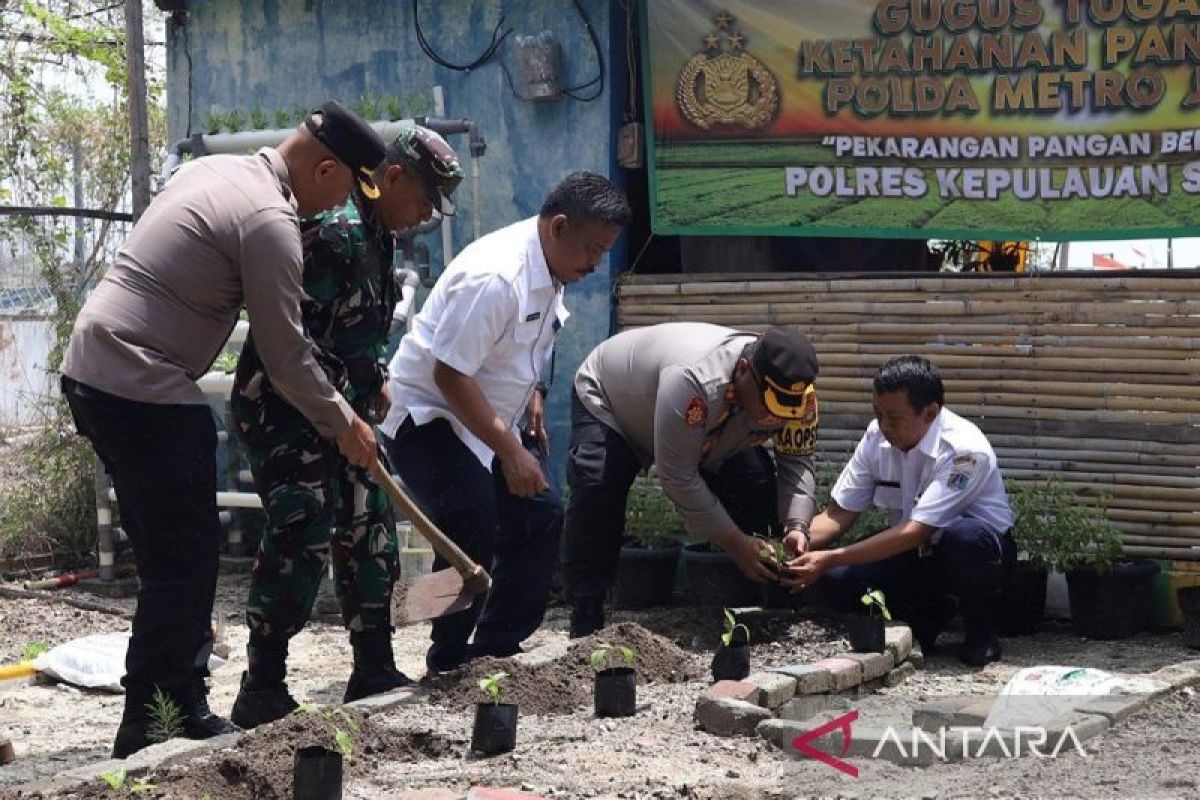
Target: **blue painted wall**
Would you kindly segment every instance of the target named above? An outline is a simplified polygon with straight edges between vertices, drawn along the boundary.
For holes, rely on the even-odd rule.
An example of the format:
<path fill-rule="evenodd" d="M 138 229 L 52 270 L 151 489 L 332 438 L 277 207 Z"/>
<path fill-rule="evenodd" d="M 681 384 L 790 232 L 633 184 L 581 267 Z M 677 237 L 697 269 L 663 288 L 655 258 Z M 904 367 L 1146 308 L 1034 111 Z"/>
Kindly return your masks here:
<path fill-rule="evenodd" d="M 485 233 L 536 213 L 547 191 L 571 170 L 589 169 L 623 182 L 615 160 L 615 132 L 626 97 L 624 9 L 615 1 L 582 0 L 604 53 L 606 89 L 598 101 L 587 103 L 564 98 L 543 104 L 515 99 L 497 62 L 467 73 L 440 67 L 422 53 L 414 29 L 411 3 L 394 0 L 196 0 L 182 27 L 168 26 L 168 98 L 171 141 L 202 131 L 205 117 L 213 109 L 262 109 L 272 117 L 276 109 L 316 104 L 332 96 L 350 105 L 366 92 L 402 97 L 431 96 L 434 84 L 444 88 L 447 117 L 476 120 L 489 146 L 480 164 L 481 194 L 479 208 L 472 207 L 470 175 L 457 193 L 459 213 L 451 222 L 456 251 L 469 240 L 476 214 Z M 597 75 L 596 53 L 573 3 L 564 0 L 420 0 L 420 22 L 426 38 L 442 58 L 459 64 L 472 60 L 487 47 L 500 16 L 513 32 L 499 52 L 516 82 L 515 37 L 551 30 L 562 45 L 564 83 L 573 86 Z M 612 281 L 626 253 L 621 244 L 595 274 L 567 290 L 568 305 L 574 314 L 560 342 L 550 406 L 555 471 L 560 477 L 569 429 L 569 390 L 574 371 L 593 346 L 610 334 Z M 424 236 L 440 265 L 440 234 Z M 465 157 L 467 149 L 465 136 L 450 139 Z"/>

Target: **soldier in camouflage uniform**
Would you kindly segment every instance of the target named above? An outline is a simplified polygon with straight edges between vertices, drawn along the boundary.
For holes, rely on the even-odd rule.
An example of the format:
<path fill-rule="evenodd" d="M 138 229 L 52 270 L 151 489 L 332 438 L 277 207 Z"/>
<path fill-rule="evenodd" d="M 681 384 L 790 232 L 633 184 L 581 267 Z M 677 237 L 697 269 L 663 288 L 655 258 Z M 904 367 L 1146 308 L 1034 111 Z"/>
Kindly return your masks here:
<path fill-rule="evenodd" d="M 287 644 L 309 617 L 330 554 L 333 559 L 336 591 L 354 651 L 354 667 L 346 688 L 345 701 L 383 692 L 411 682 L 393 665 L 390 612 L 392 587 L 400 572 L 395 520 L 387 494 L 372 481 L 367 470 L 349 464 L 272 385 L 258 354 L 252 329 L 239 360 L 231 404 L 268 522 L 252 573 L 247 613 L 249 630 L 248 665 L 231 717 L 246 729 L 286 716 L 298 705 L 285 686 Z M 304 331 L 316 345 L 317 362 L 357 414 L 368 421 L 380 420 L 389 406 L 383 362 L 398 289 L 393 273 L 394 233 L 430 218 L 433 208 L 446 215 L 454 211 L 449 195 L 463 178 L 456 154 L 439 135 L 423 127 L 407 128 L 390 147 L 376 177 L 381 196 L 373 202 L 355 190 L 347 204 L 303 223 L 303 285 L 308 298 L 302 305 Z"/>

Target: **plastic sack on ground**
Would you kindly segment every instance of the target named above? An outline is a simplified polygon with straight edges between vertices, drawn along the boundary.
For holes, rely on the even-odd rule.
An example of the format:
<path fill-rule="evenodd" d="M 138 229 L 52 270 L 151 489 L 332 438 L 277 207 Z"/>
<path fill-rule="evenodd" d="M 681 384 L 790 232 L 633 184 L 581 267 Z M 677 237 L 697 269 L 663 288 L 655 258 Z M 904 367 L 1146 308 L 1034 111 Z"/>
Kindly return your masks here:
<path fill-rule="evenodd" d="M 39 655 L 34 662 L 34 667 L 40 672 L 72 685 L 121 693 L 125 691 L 119 681 L 125 673 L 125 657 L 130 637 L 130 633 L 106 633 L 86 636 L 55 647 Z M 225 662 L 219 656 L 210 655 L 208 667 L 211 672 Z"/>
<path fill-rule="evenodd" d="M 992 705 L 983 727 L 1007 728 L 1040 726 L 1085 705 L 1092 698 L 1116 694 L 1134 694 L 1151 693 L 1162 688 L 1162 683 L 1145 677 L 1115 674 L 1092 668 L 1067 666 L 1037 666 L 1020 670 L 1009 681 Z"/>

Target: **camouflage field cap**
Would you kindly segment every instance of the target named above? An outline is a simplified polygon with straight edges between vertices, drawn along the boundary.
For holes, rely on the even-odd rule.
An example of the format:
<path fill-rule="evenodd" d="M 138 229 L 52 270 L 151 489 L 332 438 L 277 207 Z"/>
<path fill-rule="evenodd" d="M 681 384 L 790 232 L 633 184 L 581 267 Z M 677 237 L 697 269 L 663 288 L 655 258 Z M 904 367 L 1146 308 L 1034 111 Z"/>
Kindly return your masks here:
<path fill-rule="evenodd" d="M 450 197 L 462 180 L 464 173 L 458 157 L 454 150 L 438 133 L 419 125 L 404 127 L 393 143 L 395 154 L 402 165 L 413 168 L 422 178 L 428 198 L 434 209 L 443 215 L 453 215 L 455 207 Z"/>

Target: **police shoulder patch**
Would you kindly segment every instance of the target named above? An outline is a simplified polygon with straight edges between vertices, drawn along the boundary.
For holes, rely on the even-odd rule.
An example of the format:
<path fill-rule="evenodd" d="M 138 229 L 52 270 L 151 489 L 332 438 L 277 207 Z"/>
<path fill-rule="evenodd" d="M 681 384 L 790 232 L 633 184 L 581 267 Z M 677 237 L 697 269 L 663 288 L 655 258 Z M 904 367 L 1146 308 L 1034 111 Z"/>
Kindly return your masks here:
<path fill-rule="evenodd" d="M 684 420 L 687 425 L 693 427 L 701 425 L 705 420 L 707 416 L 707 410 L 706 405 L 703 400 L 699 395 L 694 395 L 690 400 L 684 415 Z"/>

